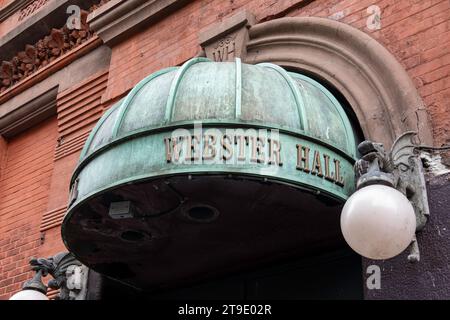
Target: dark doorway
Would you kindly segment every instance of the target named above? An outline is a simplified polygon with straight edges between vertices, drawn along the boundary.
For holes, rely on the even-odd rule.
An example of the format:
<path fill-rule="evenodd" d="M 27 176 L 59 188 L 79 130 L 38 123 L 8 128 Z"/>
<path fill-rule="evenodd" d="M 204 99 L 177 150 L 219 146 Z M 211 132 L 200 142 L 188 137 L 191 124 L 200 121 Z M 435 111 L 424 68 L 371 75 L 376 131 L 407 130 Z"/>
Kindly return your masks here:
<path fill-rule="evenodd" d="M 343 249 L 334 252 L 312 257 L 304 258 L 269 266 L 259 269 L 217 279 L 193 286 L 162 291 L 155 293 L 138 293 L 110 280 L 104 281 L 103 299 L 124 299 L 128 298 L 150 300 L 215 300 L 223 299 L 246 300 L 259 300 L 272 299 L 276 300 L 343 299 L 363 299 L 363 284 L 361 258 L 348 249 Z"/>

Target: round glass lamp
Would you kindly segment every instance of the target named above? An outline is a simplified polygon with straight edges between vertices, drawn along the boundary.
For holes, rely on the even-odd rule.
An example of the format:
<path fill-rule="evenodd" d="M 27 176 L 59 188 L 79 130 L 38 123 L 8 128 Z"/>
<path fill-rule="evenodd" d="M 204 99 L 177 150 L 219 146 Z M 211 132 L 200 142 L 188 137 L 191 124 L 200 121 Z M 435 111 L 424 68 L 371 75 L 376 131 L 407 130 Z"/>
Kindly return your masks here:
<path fill-rule="evenodd" d="M 49 300 L 45 293 L 47 292 L 47 288 L 42 282 L 42 278 L 43 270 L 37 270 L 35 276 L 30 280 L 25 283 L 22 290 L 11 297 L 9 300 Z"/>
<path fill-rule="evenodd" d="M 383 185 L 369 185 L 357 191 L 349 198 L 344 206 L 341 216 L 341 230 L 346 241 L 352 249 L 364 257 L 376 260 L 388 259 L 396 256 L 405 250 L 411 243 L 415 234 L 416 228 L 416 218 L 414 210 L 409 200 L 400 192 L 394 188 Z"/>
<path fill-rule="evenodd" d="M 49 300 L 49 299 L 46 295 L 39 291 L 30 289 L 26 289 L 19 292 L 12 296 L 9 300 Z"/>

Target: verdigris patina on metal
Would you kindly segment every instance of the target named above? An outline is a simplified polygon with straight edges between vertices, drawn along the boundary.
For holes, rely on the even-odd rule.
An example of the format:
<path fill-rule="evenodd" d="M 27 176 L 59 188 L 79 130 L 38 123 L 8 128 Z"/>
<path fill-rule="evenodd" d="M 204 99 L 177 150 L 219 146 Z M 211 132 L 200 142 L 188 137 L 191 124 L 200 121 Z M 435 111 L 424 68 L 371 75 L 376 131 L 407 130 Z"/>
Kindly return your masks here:
<path fill-rule="evenodd" d="M 240 61 L 216 63 L 204 58 L 194 58 L 178 68 L 170 68 L 154 73 L 136 86 L 127 97 L 112 107 L 102 118 L 92 132 L 83 150 L 72 180 L 69 210 L 63 224 L 63 238 L 67 247 L 84 263 L 95 270 L 141 287 L 164 286 L 177 280 L 201 278 L 218 264 L 228 269 L 237 261 L 242 265 L 266 258 L 276 252 L 323 245 L 340 237 L 338 224 L 338 208 L 354 191 L 354 165 L 356 154 L 356 142 L 351 124 L 341 105 L 325 87 L 308 77 L 287 71 L 273 64 L 246 65 Z M 189 263 L 180 269 L 180 263 L 188 258 L 203 260 L 200 264 Z M 305 228 L 304 234 L 300 235 L 295 225 Z M 263 233 L 269 237 L 256 243 Z"/>

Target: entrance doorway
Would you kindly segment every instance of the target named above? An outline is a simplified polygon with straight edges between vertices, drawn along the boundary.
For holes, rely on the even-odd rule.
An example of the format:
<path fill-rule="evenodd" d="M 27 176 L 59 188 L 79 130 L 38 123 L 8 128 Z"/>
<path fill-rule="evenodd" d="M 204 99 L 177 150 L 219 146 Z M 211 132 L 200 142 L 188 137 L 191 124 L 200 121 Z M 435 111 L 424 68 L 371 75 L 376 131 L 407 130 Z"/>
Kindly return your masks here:
<path fill-rule="evenodd" d="M 111 280 L 105 280 L 102 298 L 106 300 L 125 299 L 154 300 L 217 300 L 221 299 L 238 300 L 322 300 L 333 299 L 344 300 L 348 299 L 355 300 L 363 299 L 363 284 L 361 258 L 349 249 L 343 248 L 326 254 L 287 261 L 249 271 L 231 275 L 192 286 L 144 294 L 125 287 Z"/>

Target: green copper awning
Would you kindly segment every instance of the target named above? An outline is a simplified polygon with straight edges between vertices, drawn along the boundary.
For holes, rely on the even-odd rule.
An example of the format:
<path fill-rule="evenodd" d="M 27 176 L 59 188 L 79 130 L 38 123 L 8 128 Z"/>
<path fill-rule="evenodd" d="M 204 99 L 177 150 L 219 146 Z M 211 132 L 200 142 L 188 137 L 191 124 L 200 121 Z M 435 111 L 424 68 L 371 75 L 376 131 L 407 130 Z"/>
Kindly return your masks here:
<path fill-rule="evenodd" d="M 325 87 L 309 77 L 287 71 L 274 64 L 247 65 L 240 61 L 215 63 L 204 58 L 194 58 L 181 67 L 164 69 L 149 76 L 136 86 L 127 96 L 108 111 L 93 130 L 83 150 L 71 183 L 71 200 L 68 212 L 63 224 L 63 237 L 67 247 L 85 263 L 94 267 L 110 263 L 112 252 L 122 252 L 130 240 L 149 241 L 147 248 L 151 248 L 155 231 L 148 231 L 160 223 L 157 218 L 192 209 L 201 217 L 203 209 L 210 212 L 210 219 L 228 210 L 228 204 L 217 204 L 222 200 L 246 202 L 245 193 L 249 194 L 248 202 L 260 201 L 250 189 L 263 183 L 265 192 L 285 190 L 284 194 L 300 198 L 305 194 L 312 194 L 322 204 L 328 201 L 339 204 L 346 200 L 354 189 L 353 165 L 356 154 L 356 142 L 351 124 L 342 106 Z M 279 208 L 283 208 L 283 201 L 289 202 L 289 212 L 295 209 L 295 203 L 280 196 Z M 92 237 L 90 244 L 79 241 L 81 236 Z M 228 190 L 224 187 L 242 189 L 240 194 Z M 191 190 L 198 190 L 194 195 L 186 196 Z"/>

